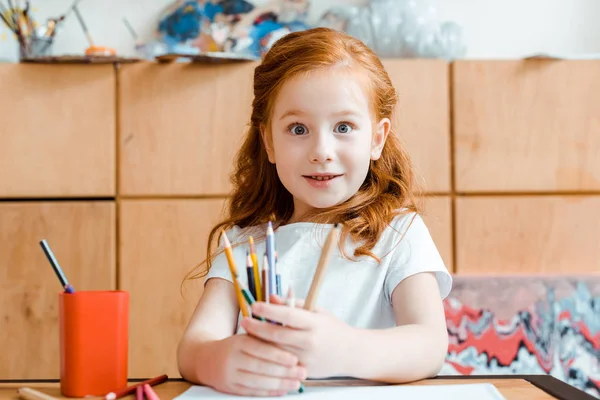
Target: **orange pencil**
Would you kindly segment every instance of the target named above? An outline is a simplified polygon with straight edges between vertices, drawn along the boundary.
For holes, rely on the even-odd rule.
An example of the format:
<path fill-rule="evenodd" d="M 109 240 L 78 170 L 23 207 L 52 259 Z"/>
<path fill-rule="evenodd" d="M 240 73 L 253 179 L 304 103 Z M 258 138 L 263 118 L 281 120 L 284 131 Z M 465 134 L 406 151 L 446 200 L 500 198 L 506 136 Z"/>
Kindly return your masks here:
<path fill-rule="evenodd" d="M 244 317 L 248 317 L 249 315 L 243 295 L 239 286 L 237 282 L 236 278 L 238 274 L 233 255 L 231 244 L 224 231 L 222 233 L 224 243 L 224 247 L 231 274 L 234 287 L 238 301 L 241 312 Z"/>
<path fill-rule="evenodd" d="M 263 301 L 263 295 L 260 275 L 257 257 L 255 250 L 253 238 L 251 235 L 249 238 L 250 254 L 253 266 L 254 277 L 255 281 L 255 288 L 257 297 L 257 301 Z"/>

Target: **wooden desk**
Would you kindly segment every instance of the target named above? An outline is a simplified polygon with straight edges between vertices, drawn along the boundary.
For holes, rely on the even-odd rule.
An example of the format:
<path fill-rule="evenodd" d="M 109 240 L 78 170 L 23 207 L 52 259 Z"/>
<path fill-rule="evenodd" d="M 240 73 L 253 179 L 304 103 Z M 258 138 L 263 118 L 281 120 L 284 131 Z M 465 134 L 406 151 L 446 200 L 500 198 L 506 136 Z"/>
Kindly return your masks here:
<path fill-rule="evenodd" d="M 587 394 L 550 376 L 542 375 L 524 376 L 516 375 L 514 376 L 443 376 L 412 383 L 410 385 L 433 385 L 479 383 L 493 383 L 507 400 L 595 400 L 593 396 Z M 28 381 L 0 381 L 0 400 L 15 399 L 19 398 L 16 391 L 19 387 L 30 387 L 60 399 L 68 399 L 60 395 L 59 383 L 55 380 L 40 381 L 30 380 Z M 171 399 L 182 393 L 189 388 L 190 384 L 180 379 L 170 379 L 170 380 L 154 387 L 155 391 L 162 400 Z M 378 385 L 379 383 L 367 381 L 348 379 L 308 380 L 305 386 L 349 386 Z M 122 399 L 133 399 L 135 396 L 127 396 Z M 131 382 L 134 383 L 139 382 L 139 379 Z M 92 399 L 91 396 L 84 399 Z"/>

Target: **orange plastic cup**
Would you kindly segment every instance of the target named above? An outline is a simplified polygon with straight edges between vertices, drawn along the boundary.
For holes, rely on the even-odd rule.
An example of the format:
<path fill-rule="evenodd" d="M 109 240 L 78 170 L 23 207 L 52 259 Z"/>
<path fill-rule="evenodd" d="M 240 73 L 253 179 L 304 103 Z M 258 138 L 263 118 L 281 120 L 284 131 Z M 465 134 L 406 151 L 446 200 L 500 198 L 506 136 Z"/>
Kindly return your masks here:
<path fill-rule="evenodd" d="M 74 293 L 59 293 L 60 354 L 60 386 L 62 394 L 68 397 L 103 396 L 110 392 L 127 386 L 128 354 L 129 293 L 124 291 L 78 291 Z"/>

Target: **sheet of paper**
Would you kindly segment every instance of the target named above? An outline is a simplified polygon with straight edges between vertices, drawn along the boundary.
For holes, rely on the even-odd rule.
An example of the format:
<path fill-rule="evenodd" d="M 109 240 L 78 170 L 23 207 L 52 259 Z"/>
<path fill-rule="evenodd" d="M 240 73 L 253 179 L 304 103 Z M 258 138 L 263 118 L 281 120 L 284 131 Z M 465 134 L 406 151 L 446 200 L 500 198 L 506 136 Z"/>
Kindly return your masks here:
<path fill-rule="evenodd" d="M 367 399 L 388 400 L 441 400 L 506 400 L 500 393 L 494 385 L 487 383 L 475 383 L 471 384 L 441 385 L 408 385 L 333 387 L 306 387 L 304 394 L 291 393 L 285 398 L 296 400 L 362 400 Z M 198 399 L 213 400 L 234 399 L 273 400 L 273 397 L 253 397 L 233 396 L 220 393 L 208 387 L 192 386 L 185 392 L 174 399 L 181 400 L 194 400 Z"/>

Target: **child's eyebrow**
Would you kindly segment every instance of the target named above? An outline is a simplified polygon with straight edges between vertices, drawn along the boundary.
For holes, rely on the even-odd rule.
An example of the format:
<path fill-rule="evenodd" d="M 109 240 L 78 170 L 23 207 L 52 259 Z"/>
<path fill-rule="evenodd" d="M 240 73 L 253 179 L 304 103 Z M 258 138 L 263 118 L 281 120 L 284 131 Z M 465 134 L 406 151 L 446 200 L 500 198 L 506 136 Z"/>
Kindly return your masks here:
<path fill-rule="evenodd" d="M 335 112 L 331 114 L 331 117 L 335 117 L 356 116 L 361 114 L 357 111 L 353 110 L 344 110 L 336 112 Z M 303 116 L 307 114 L 302 111 L 292 109 L 294 110 L 289 110 L 283 113 L 279 119 L 281 120 L 287 117 L 292 116 Z"/>
<path fill-rule="evenodd" d="M 336 112 L 331 114 L 332 117 L 336 117 L 353 116 L 359 115 L 360 113 L 356 111 L 352 110 L 342 110 L 344 111 Z"/>
<path fill-rule="evenodd" d="M 301 116 L 305 114 L 305 113 L 299 110 L 289 110 L 285 112 L 284 112 L 279 119 L 281 120 L 287 117 L 292 116 Z"/>

